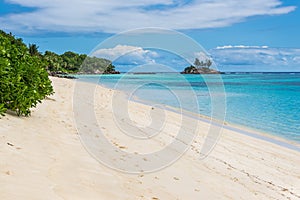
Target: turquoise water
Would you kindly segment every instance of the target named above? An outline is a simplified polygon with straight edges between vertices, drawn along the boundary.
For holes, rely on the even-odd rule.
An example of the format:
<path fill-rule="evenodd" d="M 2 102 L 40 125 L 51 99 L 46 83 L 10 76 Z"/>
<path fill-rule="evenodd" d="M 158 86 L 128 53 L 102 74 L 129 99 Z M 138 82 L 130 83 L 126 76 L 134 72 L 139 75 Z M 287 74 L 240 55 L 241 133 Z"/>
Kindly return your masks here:
<path fill-rule="evenodd" d="M 212 102 L 220 102 L 226 99 L 226 110 L 225 121 L 285 138 L 300 143 L 300 73 L 268 73 L 236 74 L 208 75 L 184 75 L 178 74 L 166 73 L 164 74 L 149 74 L 145 75 L 129 74 L 114 75 L 92 76 L 78 76 L 81 80 L 94 82 L 97 81 L 104 86 L 122 90 L 128 93 L 131 97 L 136 96 L 141 99 L 159 104 L 163 104 L 185 109 L 193 112 L 216 118 L 222 118 L 221 114 L 219 115 L 212 112 Z M 223 85 L 225 93 L 222 90 Z"/>

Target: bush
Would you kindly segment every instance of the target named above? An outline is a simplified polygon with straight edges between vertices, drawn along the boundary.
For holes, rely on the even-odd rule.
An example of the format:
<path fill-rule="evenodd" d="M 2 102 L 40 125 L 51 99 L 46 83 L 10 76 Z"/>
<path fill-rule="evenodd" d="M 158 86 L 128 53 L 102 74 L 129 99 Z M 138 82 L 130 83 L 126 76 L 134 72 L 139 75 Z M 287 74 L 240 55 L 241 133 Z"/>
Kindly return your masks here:
<path fill-rule="evenodd" d="M 11 34 L 7 34 L 1 31 L 0 34 L 0 114 L 2 114 L 8 109 L 14 111 L 19 115 L 30 116 L 30 108 L 34 107 L 44 99 L 48 95 L 53 94 L 53 89 L 47 73 L 45 69 L 45 62 L 39 57 L 30 55 L 28 49 L 21 39 L 15 39 Z"/>

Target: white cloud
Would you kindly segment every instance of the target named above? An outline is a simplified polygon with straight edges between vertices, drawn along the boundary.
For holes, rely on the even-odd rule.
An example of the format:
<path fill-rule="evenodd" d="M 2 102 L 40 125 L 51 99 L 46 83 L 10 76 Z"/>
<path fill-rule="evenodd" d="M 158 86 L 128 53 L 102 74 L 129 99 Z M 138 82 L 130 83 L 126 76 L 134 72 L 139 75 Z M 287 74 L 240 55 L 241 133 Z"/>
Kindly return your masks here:
<path fill-rule="evenodd" d="M 196 57 L 202 60 L 209 58 L 212 58 L 215 65 L 219 70 L 224 71 L 300 71 L 300 49 L 288 48 L 273 48 L 264 46 L 229 45 L 225 47 L 217 47 L 208 51 L 208 53 L 204 52 L 195 52 L 193 58 L 189 61 L 192 63 Z M 109 59 L 113 61 L 114 64 L 120 67 L 119 70 L 125 71 L 137 65 L 154 64 L 148 66 L 149 70 L 160 64 L 165 65 L 180 71 L 189 65 L 189 63 L 178 55 L 175 55 L 170 52 L 163 51 L 158 49 L 143 49 L 142 47 L 125 45 L 118 45 L 112 48 L 99 49 L 90 55 Z"/>
<path fill-rule="evenodd" d="M 252 48 L 250 49 L 256 48 L 260 48 L 265 49 L 269 47 L 267 46 L 254 46 L 238 45 L 233 45 L 235 46 L 230 45 L 226 45 L 224 46 L 219 46 L 215 48 L 218 49 L 248 49 Z"/>
<path fill-rule="evenodd" d="M 112 0 L 50 0 L 7 0 L 6 2 L 17 4 L 22 6 L 36 8 L 35 10 L 29 12 L 19 13 L 13 13 L 0 17 L 0 23 L 4 29 L 17 32 L 51 31 L 74 32 L 89 32 L 94 31 L 113 32 L 117 32 L 135 28 L 146 27 L 156 27 L 176 29 L 187 29 L 219 27 L 228 26 L 244 20 L 248 17 L 262 15 L 277 15 L 292 12 L 296 8 L 293 6 L 283 6 L 280 0 L 253 0 L 249 1 L 233 0 L 208 0 L 210 1 L 197 0 L 189 2 L 183 0 L 179 1 L 169 0 L 132 0 L 128 1 Z"/>
<path fill-rule="evenodd" d="M 202 61 L 206 60 L 210 58 L 208 54 L 207 56 L 207 53 L 203 52 L 196 52 L 195 54 L 194 52 L 194 57 L 191 59 L 194 60 L 194 58 L 197 58 Z"/>
<path fill-rule="evenodd" d="M 209 58 L 212 58 L 215 65 L 219 70 L 224 71 L 300 71 L 300 49 L 286 48 L 273 48 L 265 46 L 256 46 L 234 45 L 229 45 L 221 47 L 217 47 L 208 51 L 208 53 L 204 52 L 195 52 L 190 60 L 191 64 L 196 57 L 202 60 Z M 162 51 L 158 49 L 143 49 L 142 47 L 126 45 L 118 45 L 112 48 L 99 49 L 93 52 L 91 56 L 106 58 L 113 61 L 114 64 L 118 66 L 134 66 L 148 64 L 162 64 L 180 71 L 190 64 L 181 57 L 168 52 Z M 119 69 L 123 71 L 123 68 Z"/>
<path fill-rule="evenodd" d="M 136 65 L 155 63 L 155 58 L 159 56 L 158 55 L 155 51 L 147 50 L 146 48 L 146 50 L 140 47 L 125 45 L 118 45 L 112 48 L 105 48 L 99 49 L 95 51 L 90 55 L 93 56 L 97 56 L 95 57 L 105 58 L 110 60 L 117 64 Z"/>
<path fill-rule="evenodd" d="M 228 45 L 223 47 L 218 47 L 209 51 L 213 57 L 214 61 L 218 66 L 224 70 L 229 69 L 226 67 L 235 66 L 235 69 L 239 68 L 240 70 L 246 69 L 251 71 L 251 66 L 255 66 L 256 71 L 258 69 L 261 71 L 265 70 L 270 71 L 284 71 L 288 70 L 293 71 L 300 71 L 300 49 L 286 48 L 272 48 L 265 46 L 245 46 L 241 45 L 237 46 Z"/>

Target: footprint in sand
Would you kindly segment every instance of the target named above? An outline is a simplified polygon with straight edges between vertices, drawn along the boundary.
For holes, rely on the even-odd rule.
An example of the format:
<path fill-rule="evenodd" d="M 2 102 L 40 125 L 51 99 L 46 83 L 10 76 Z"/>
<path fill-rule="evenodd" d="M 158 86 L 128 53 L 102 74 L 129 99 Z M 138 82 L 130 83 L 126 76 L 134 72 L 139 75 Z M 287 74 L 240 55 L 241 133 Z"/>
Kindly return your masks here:
<path fill-rule="evenodd" d="M 15 146 L 11 143 L 7 142 L 7 145 L 11 146 Z"/>

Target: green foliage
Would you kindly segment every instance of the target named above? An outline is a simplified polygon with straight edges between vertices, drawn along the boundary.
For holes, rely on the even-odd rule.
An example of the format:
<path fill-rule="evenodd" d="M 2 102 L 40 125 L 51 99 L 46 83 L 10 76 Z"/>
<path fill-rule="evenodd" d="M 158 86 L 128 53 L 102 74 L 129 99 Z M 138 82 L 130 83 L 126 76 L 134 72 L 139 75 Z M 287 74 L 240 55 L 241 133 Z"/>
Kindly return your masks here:
<path fill-rule="evenodd" d="M 115 73 L 116 71 L 115 72 L 115 67 L 111 62 L 105 69 L 103 73 L 106 74 Z"/>
<path fill-rule="evenodd" d="M 46 51 L 43 57 L 44 60 L 46 61 L 47 65 L 46 69 L 50 71 L 63 71 L 61 66 L 63 62 L 63 60 L 60 55 L 57 54 L 53 52 L 47 51 Z"/>
<path fill-rule="evenodd" d="M 202 60 L 201 62 L 197 57 L 194 62 L 194 65 L 196 66 L 191 65 L 185 68 L 183 72 L 180 73 L 185 74 L 217 74 L 222 73 L 218 71 L 213 69 L 210 69 L 211 64 L 212 66 L 212 61 L 210 59 L 206 59 L 205 61 Z"/>
<path fill-rule="evenodd" d="M 89 73 L 87 74 L 96 73 L 116 73 L 115 68 L 110 60 L 94 57 L 88 57 L 87 55 L 83 54 L 79 54 L 69 51 L 61 55 L 59 55 L 53 52 L 47 51 L 46 51 L 43 57 L 43 58 L 47 63 L 47 70 L 51 72 L 77 73 L 79 72 L 82 73 Z"/>
<path fill-rule="evenodd" d="M 207 61 L 206 59 L 206 65 L 208 68 L 212 65 L 212 61 L 208 59 Z"/>
<path fill-rule="evenodd" d="M 188 74 L 191 73 L 196 73 L 197 72 L 197 68 L 195 66 L 191 65 L 192 66 L 187 67 L 184 69 L 184 73 Z"/>
<path fill-rule="evenodd" d="M 19 115 L 23 115 L 28 116 L 30 113 L 30 108 L 34 107 L 48 95 L 53 94 L 53 89 L 49 80 L 47 71 L 57 73 L 55 72 L 74 73 L 120 73 L 115 71 L 115 66 L 113 66 L 111 61 L 102 58 L 90 57 L 84 54 L 79 54 L 69 51 L 61 55 L 48 51 L 47 50 L 43 56 L 38 50 L 38 46 L 30 43 L 28 47 L 23 43 L 22 39 L 16 39 L 11 33 L 7 34 L 0 30 L 0 115 L 2 115 L 8 110 L 14 111 Z"/>
<path fill-rule="evenodd" d="M 85 59 L 86 57 L 86 55 L 82 54 L 82 55 L 69 51 L 61 55 L 62 61 L 62 63 L 60 64 L 63 71 L 71 73 L 75 73 L 79 71 L 80 67 Z"/>
<path fill-rule="evenodd" d="M 198 68 L 204 67 L 208 68 L 212 65 L 212 61 L 209 59 L 204 60 L 206 61 L 201 61 L 197 58 L 195 58 L 194 65 Z"/>
<path fill-rule="evenodd" d="M 197 58 L 195 58 L 194 65 L 198 67 L 202 65 L 202 62 L 201 64 L 202 60 L 200 63 L 200 60 Z"/>
<path fill-rule="evenodd" d="M 4 104 L 0 104 L 0 115 L 4 116 L 4 112 L 5 113 L 7 109 L 5 108 Z"/>
<path fill-rule="evenodd" d="M 19 115 L 23 115 L 27 116 L 30 115 L 30 108 L 34 107 L 44 99 L 48 95 L 53 94 L 53 89 L 47 73 L 45 69 L 46 63 L 38 56 L 32 56 L 29 52 L 27 46 L 23 43 L 21 39 L 16 39 L 10 34 L 0 31 L 0 114 L 2 114 L 8 109 L 14 111 Z"/>
<path fill-rule="evenodd" d="M 31 56 L 41 56 L 40 52 L 38 50 L 39 47 L 35 44 L 29 44 L 29 52 Z"/>
<path fill-rule="evenodd" d="M 110 73 L 114 73 L 115 71 L 115 66 L 112 65 L 111 61 L 106 59 L 94 57 L 86 57 L 86 58 L 80 70 L 81 73 L 89 73 L 87 74 L 94 73 L 103 73 L 107 74 Z"/>

